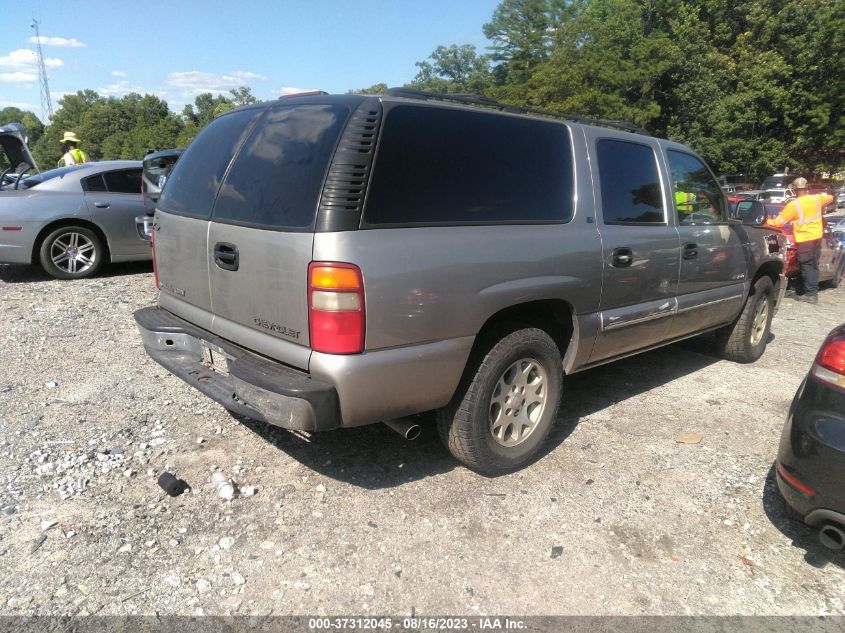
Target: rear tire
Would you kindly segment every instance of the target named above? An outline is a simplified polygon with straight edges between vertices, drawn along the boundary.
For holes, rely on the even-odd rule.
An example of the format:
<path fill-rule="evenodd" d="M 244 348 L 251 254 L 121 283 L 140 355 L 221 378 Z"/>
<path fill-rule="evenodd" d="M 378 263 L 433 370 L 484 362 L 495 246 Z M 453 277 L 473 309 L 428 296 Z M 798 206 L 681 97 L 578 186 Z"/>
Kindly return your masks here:
<path fill-rule="evenodd" d="M 455 458 L 470 469 L 488 476 L 498 475 L 518 469 L 530 461 L 548 435 L 556 418 L 560 399 L 563 376 L 561 355 L 557 345 L 545 331 L 534 328 L 501 331 L 483 357 L 472 360 L 450 404 L 437 412 L 438 429 L 442 441 Z"/>
<path fill-rule="evenodd" d="M 739 317 L 731 324 L 716 331 L 716 339 L 719 352 L 722 357 L 740 363 L 751 363 L 760 358 L 765 350 L 768 341 L 774 310 L 774 288 L 770 277 L 763 276 L 755 282 Z"/>
<path fill-rule="evenodd" d="M 57 228 L 46 236 L 39 247 L 39 260 L 43 269 L 51 276 L 60 279 L 77 279 L 92 276 L 101 268 L 105 255 L 105 249 L 101 240 L 97 234 L 89 228 L 78 226 L 69 225 Z"/>

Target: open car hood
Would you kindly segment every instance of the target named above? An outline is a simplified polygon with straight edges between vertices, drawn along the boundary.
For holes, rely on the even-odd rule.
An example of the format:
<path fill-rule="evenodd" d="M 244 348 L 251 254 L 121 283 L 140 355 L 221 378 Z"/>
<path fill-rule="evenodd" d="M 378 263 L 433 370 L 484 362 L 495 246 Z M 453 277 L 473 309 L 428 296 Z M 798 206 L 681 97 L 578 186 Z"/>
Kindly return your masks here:
<path fill-rule="evenodd" d="M 24 127 L 19 123 L 9 123 L 4 125 L 0 126 L 0 145 L 8 161 L 12 167 L 12 171 L 19 173 L 22 170 L 31 168 L 38 169 L 34 159 L 27 145 L 27 136 Z"/>

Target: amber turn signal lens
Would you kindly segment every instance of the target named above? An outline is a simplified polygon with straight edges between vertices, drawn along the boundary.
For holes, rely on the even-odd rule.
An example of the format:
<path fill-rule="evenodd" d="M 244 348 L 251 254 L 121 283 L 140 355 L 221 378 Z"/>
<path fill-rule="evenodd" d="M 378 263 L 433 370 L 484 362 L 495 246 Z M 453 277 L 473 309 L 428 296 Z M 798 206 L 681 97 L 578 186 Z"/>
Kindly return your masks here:
<path fill-rule="evenodd" d="M 314 288 L 355 290 L 360 289 L 360 273 L 354 269 L 341 267 L 323 266 L 313 266 L 310 271 L 311 275 L 311 286 Z"/>

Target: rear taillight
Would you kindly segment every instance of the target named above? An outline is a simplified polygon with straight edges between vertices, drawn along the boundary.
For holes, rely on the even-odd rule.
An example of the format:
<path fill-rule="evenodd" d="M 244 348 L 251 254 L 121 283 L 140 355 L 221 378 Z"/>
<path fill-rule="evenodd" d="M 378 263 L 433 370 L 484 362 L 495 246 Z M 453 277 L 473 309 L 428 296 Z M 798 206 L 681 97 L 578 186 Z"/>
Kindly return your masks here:
<path fill-rule="evenodd" d="M 308 269 L 309 317 L 311 347 L 316 351 L 335 354 L 352 354 L 362 352 L 364 348 L 365 328 L 365 310 L 363 277 L 359 268 L 353 264 L 328 262 L 311 262 Z"/>
<path fill-rule="evenodd" d="M 154 224 L 151 231 L 151 239 L 152 255 L 154 274 L 154 279 L 156 288 L 160 288 L 159 280 L 157 270 L 156 256 L 155 243 L 155 234 L 156 230 Z"/>
<path fill-rule="evenodd" d="M 816 378 L 827 383 L 841 388 L 845 388 L 845 335 L 831 335 L 826 339 L 817 356 L 812 371 L 812 375 Z"/>

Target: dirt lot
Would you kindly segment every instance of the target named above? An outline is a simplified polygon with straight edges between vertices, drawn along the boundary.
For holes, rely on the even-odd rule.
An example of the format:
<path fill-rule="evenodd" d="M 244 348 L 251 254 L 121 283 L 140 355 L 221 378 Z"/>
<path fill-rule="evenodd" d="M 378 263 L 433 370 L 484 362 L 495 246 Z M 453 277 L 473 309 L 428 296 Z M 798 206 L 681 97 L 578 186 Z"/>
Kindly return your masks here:
<path fill-rule="evenodd" d="M 560 419 L 542 459 L 520 473 L 488 480 L 454 464 L 429 427 L 417 442 L 407 442 L 382 425 L 309 437 L 235 418 L 146 358 L 130 314 L 156 300 L 149 265 L 114 266 L 103 277 L 72 283 L 50 280 L 31 267 L 0 267 L 0 614 L 411 614 L 845 614 L 845 556 L 830 557 L 809 530 L 786 520 L 775 498 L 772 468 L 785 412 L 824 335 L 845 317 L 845 290 L 824 290 L 816 307 L 787 300 L 774 322 L 774 338 L 761 362 L 746 367 L 715 359 L 706 340 L 690 341 L 567 378 Z M 259 486 L 258 494 L 222 501 L 209 479 L 219 468 L 243 486 Z M 192 485 L 192 492 L 170 499 L 155 483 L 163 469 L 174 473 Z M 675 441 L 684 433 L 701 433 L 698 445 Z"/>

